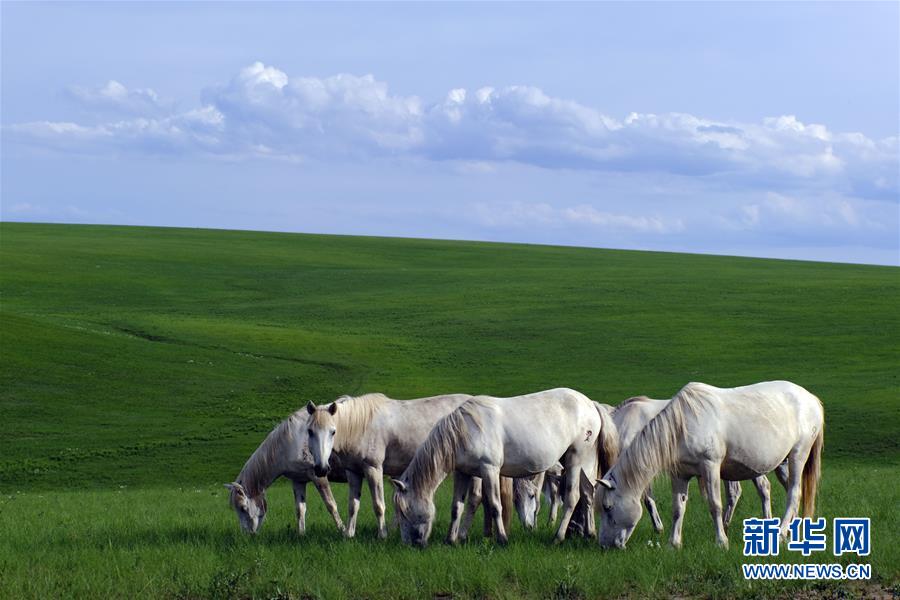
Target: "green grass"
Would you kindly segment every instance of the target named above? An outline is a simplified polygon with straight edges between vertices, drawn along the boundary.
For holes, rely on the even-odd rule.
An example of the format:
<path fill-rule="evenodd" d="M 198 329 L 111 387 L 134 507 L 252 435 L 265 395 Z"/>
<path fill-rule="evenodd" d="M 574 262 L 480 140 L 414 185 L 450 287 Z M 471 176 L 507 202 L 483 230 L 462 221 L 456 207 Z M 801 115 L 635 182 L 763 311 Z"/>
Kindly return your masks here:
<path fill-rule="evenodd" d="M 477 539 L 462 549 L 433 544 L 425 553 L 401 547 L 396 531 L 386 544 L 374 540 L 374 518 L 365 495 L 358 540 L 339 540 L 317 498 L 310 500 L 310 535 L 302 541 L 294 535 L 289 487 L 278 483 L 270 495 L 270 516 L 258 538 L 241 536 L 221 488 L 276 422 L 304 403 L 370 390 L 404 398 L 451 391 L 508 395 L 565 385 L 612 404 L 637 393 L 666 398 L 691 379 L 727 387 L 774 378 L 795 380 L 821 397 L 826 407 L 825 467 L 819 503 L 823 516 L 872 516 L 874 549 L 870 559 L 879 589 L 900 589 L 900 489 L 900 307 L 900 271 L 896 268 L 536 246 L 219 231 L 1 223 L 0 236 L 0 596 L 360 597 L 387 598 L 453 594 L 459 597 L 731 596 L 805 593 L 866 594 L 868 588 L 837 584 L 747 584 L 741 577 L 740 531 L 733 530 L 729 552 L 716 550 L 709 515 L 695 492 L 689 504 L 682 552 L 646 546 L 657 538 L 643 521 L 625 553 L 603 553 L 581 539 L 551 548 L 549 528 L 531 536 L 514 527 L 511 545 L 503 549 Z M 755 493 L 748 484 L 736 519 L 759 514 Z M 434 542 L 446 531 L 448 490 L 441 490 Z M 669 514 L 667 484 L 660 480 L 656 495 L 666 520 Z M 780 560 L 800 563 L 800 554 L 787 553 Z M 831 556 L 812 556 L 812 562 L 831 562 Z M 337 487 L 343 513 L 345 488 Z"/>

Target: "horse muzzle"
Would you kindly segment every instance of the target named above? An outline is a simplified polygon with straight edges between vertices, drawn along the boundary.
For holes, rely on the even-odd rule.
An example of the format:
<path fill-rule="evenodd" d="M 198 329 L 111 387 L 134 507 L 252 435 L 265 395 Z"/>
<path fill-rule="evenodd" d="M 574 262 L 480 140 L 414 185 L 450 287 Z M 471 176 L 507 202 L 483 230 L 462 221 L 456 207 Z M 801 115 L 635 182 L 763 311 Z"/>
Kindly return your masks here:
<path fill-rule="evenodd" d="M 330 471 L 330 467 L 326 466 L 320 466 L 316 465 L 314 468 L 315 475 L 319 477 L 323 477 L 327 476 Z"/>

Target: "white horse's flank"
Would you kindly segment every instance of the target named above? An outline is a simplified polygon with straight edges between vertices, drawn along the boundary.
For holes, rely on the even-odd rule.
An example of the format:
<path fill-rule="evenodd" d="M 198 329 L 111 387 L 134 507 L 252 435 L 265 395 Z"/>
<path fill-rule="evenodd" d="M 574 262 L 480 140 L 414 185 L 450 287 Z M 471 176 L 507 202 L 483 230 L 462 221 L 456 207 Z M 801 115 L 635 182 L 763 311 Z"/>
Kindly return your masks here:
<path fill-rule="evenodd" d="M 261 526 L 267 512 L 266 489 L 278 478 L 283 476 L 292 480 L 299 533 L 304 535 L 306 527 L 306 484 L 312 482 L 320 494 L 339 531 L 344 529 L 328 480 L 314 473 L 312 457 L 307 448 L 307 429 L 308 415 L 305 409 L 301 409 L 290 416 L 274 428 L 247 461 L 235 481 L 225 485 L 231 491 L 229 500 L 237 515 L 242 528 L 249 533 L 256 533 Z M 343 472 L 338 468 L 337 472 L 342 479 Z"/>
<path fill-rule="evenodd" d="M 663 410 L 670 400 L 655 400 L 641 395 L 626 400 L 613 409 L 612 415 L 620 435 L 620 448 L 627 448 L 644 427 L 658 414 Z M 724 525 L 727 531 L 735 511 L 737 503 L 742 493 L 740 481 L 726 481 L 726 504 L 724 514 Z M 752 479 L 760 496 L 764 518 L 771 518 L 771 486 L 766 475 L 762 475 Z M 663 524 L 658 512 L 652 493 L 652 485 L 648 485 L 643 497 L 643 501 L 653 523 L 654 529 L 660 534 L 663 530 Z M 786 488 L 786 469 L 780 465 L 776 470 L 779 479 Z M 701 490 L 703 485 L 701 479 Z"/>
<path fill-rule="evenodd" d="M 333 452 L 344 466 L 349 487 L 349 509 L 346 536 L 353 537 L 355 533 L 363 477 L 368 483 L 378 524 L 378 537 L 387 538 L 383 483 L 383 475 L 398 476 L 406 469 L 420 445 L 424 442 L 435 423 L 472 397 L 464 394 L 451 394 L 411 400 L 393 400 L 381 394 L 367 394 L 359 397 L 345 397 L 326 406 L 316 407 L 311 401 L 306 407 L 310 415 L 308 431 L 310 452 L 318 475 L 325 475 L 329 469 L 329 463 Z"/>
<path fill-rule="evenodd" d="M 599 411 L 587 397 L 573 390 L 561 388 L 511 398 L 475 397 L 438 422 L 418 451 L 401 478 L 395 480 L 394 502 L 404 542 L 422 546 L 427 544 L 434 518 L 434 493 L 438 485 L 450 472 L 454 472 L 452 519 L 448 539 L 452 544 L 458 540 L 465 496 L 472 477 L 480 477 L 483 483 L 485 503 L 491 512 L 497 537 L 502 543 L 508 539 L 501 517 L 499 476 L 522 477 L 541 473 L 561 460 L 566 470 L 565 510 L 556 539 L 562 540 L 579 496 L 579 475 L 583 470 L 593 479 L 601 462 L 605 467 L 615 460 L 618 446 L 615 426 L 608 414 Z"/>
<path fill-rule="evenodd" d="M 688 383 L 639 433 L 597 487 L 596 502 L 602 509 L 602 527 L 598 538 L 603 547 L 624 547 L 641 515 L 640 498 L 654 477 L 664 471 L 671 474 L 673 485 L 673 524 L 671 544 L 681 547 L 681 531 L 690 477 L 702 478 L 719 545 L 727 546 L 728 542 L 722 518 L 720 479 L 738 481 L 758 477 L 773 470 L 787 459 L 787 501 L 780 534 L 785 536 L 790 522 L 798 514 L 802 491 L 804 516 L 813 517 L 821 464 L 821 455 L 824 439 L 824 412 L 820 400 L 800 386 L 783 380 L 729 389 L 722 389 L 700 383 Z"/>

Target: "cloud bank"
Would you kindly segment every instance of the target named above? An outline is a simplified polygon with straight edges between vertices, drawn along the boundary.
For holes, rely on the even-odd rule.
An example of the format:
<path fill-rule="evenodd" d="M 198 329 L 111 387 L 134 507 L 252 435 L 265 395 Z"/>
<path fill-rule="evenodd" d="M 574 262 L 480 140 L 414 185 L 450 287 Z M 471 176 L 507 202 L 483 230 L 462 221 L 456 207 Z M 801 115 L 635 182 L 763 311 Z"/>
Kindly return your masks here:
<path fill-rule="evenodd" d="M 360 160 L 387 157 L 456 162 L 490 168 L 491 164 L 512 162 L 541 168 L 664 174 L 701 177 L 746 188 L 828 190 L 861 198 L 897 199 L 899 138 L 872 139 L 862 134 L 833 132 L 822 124 L 807 124 L 790 115 L 771 117 L 756 123 L 723 122 L 683 113 L 631 114 L 619 119 L 577 102 L 553 97 L 537 88 L 525 86 L 452 90 L 441 100 L 429 103 L 417 97 L 392 94 L 387 84 L 372 77 L 342 74 L 324 78 L 290 77 L 280 69 L 257 62 L 240 70 L 228 83 L 203 88 L 199 107 L 178 111 L 151 89 L 130 90 L 114 80 L 98 88 L 71 87 L 68 95 L 96 118 L 91 123 L 41 121 L 4 125 L 4 137 L 15 142 L 58 151 L 91 154 L 129 153 L 241 157 L 252 156 L 294 160 Z M 587 220 L 603 217 L 585 213 Z"/>

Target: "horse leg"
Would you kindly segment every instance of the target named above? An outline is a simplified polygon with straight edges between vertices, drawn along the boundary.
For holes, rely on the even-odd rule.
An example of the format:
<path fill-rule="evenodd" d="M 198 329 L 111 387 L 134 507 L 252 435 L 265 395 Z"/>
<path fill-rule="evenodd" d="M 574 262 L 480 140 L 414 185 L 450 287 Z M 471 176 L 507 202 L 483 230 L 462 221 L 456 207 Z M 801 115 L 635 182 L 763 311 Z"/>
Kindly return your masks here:
<path fill-rule="evenodd" d="M 559 490 L 559 481 L 555 478 L 550 478 L 546 485 L 545 492 L 547 496 L 547 500 L 550 505 L 550 509 L 548 517 L 549 522 L 552 524 L 556 522 L 561 501 Z"/>
<path fill-rule="evenodd" d="M 722 518 L 721 491 L 720 464 L 707 463 L 702 467 L 703 473 L 703 478 L 710 512 L 716 531 L 716 540 L 718 545 L 724 548 L 728 548 L 728 540 L 725 530 Z"/>
<path fill-rule="evenodd" d="M 580 498 L 580 486 L 579 477 L 581 470 L 580 465 L 572 464 L 568 464 L 565 469 L 562 483 L 561 484 L 561 494 L 564 494 L 563 505 L 564 510 L 560 524 L 555 537 L 555 543 L 561 543 L 565 538 L 568 527 Z"/>
<path fill-rule="evenodd" d="M 686 478 L 672 475 L 672 494 L 673 503 L 672 507 L 673 519 L 672 529 L 670 537 L 670 544 L 676 548 L 681 548 L 682 544 L 682 529 L 684 516 L 688 497 L 688 493 L 690 478 Z"/>
<path fill-rule="evenodd" d="M 292 482 L 295 501 L 299 535 L 305 535 L 306 527 L 306 513 L 307 509 L 306 500 L 306 482 L 296 481 L 296 480 Z"/>
<path fill-rule="evenodd" d="M 789 475 L 789 471 L 787 461 L 783 461 L 775 470 L 776 476 L 779 481 L 783 487 L 787 490 L 788 484 Z"/>
<path fill-rule="evenodd" d="M 451 522 L 446 541 L 450 544 L 457 544 L 459 540 L 460 524 L 463 518 L 463 513 L 465 509 L 466 497 L 471 485 L 471 477 L 456 470 L 454 476 L 453 497 L 451 507 Z"/>
<path fill-rule="evenodd" d="M 466 501 L 466 506 L 460 527 L 459 539 L 466 542 L 468 533 L 470 529 L 476 512 L 482 501 L 482 483 L 480 477 L 470 477 L 470 481 Z"/>
<path fill-rule="evenodd" d="M 348 484 L 348 522 L 345 536 L 352 539 L 355 535 L 357 518 L 359 509 L 362 486 L 362 477 L 353 471 L 347 470 L 346 473 Z"/>
<path fill-rule="evenodd" d="M 753 480 L 761 500 L 763 514 L 764 518 L 768 519 L 772 517 L 771 498 L 771 485 L 766 475 L 763 475 Z"/>
<path fill-rule="evenodd" d="M 333 519 L 339 531 L 343 533 L 345 531 L 345 527 L 340 515 L 337 505 L 328 481 L 325 477 L 318 477 L 313 480 L 313 483 L 320 495 L 325 505 L 327 510 Z"/>
<path fill-rule="evenodd" d="M 724 526 L 727 531 L 736 509 L 736 506 L 742 494 L 742 484 L 738 481 L 727 481 L 725 486 L 726 492 L 726 505 L 724 515 Z"/>
<path fill-rule="evenodd" d="M 486 496 L 482 496 L 483 520 L 483 537 L 486 539 L 493 539 L 493 524 L 491 512 L 488 508 L 486 502 Z"/>
<path fill-rule="evenodd" d="M 515 512 L 513 494 L 514 495 L 513 487 L 514 487 L 512 478 L 500 476 L 500 489 L 501 513 L 505 532 L 510 530 L 512 514 Z"/>
<path fill-rule="evenodd" d="M 385 514 L 384 485 L 383 472 L 382 468 L 374 466 L 367 466 L 364 470 L 364 474 L 368 484 L 372 498 L 373 506 L 378 528 L 378 539 L 387 539 L 387 530 L 385 522 Z"/>
<path fill-rule="evenodd" d="M 546 472 L 542 472 L 532 480 L 535 492 L 535 499 L 536 503 L 535 514 L 535 526 L 537 526 L 537 518 L 540 512 L 541 506 L 542 489 L 543 489 L 546 476 Z"/>
<path fill-rule="evenodd" d="M 804 453 L 792 452 L 788 459 L 788 473 L 786 489 L 787 493 L 786 504 L 786 509 L 781 522 L 780 531 L 780 535 L 782 539 L 786 538 L 788 534 L 791 521 L 798 516 L 799 506 L 801 493 L 802 473 L 808 451 Z M 802 460 L 799 455 L 802 454 Z"/>
<path fill-rule="evenodd" d="M 586 529 L 584 538 L 593 538 L 597 536 L 595 517 L 595 512 L 593 506 L 593 493 L 582 491 L 580 500 L 586 512 Z"/>
<path fill-rule="evenodd" d="M 652 495 L 652 483 L 644 493 L 643 498 L 644 503 L 653 523 L 654 530 L 658 533 L 662 533 L 664 528 L 663 524 L 654 499 Z"/>
<path fill-rule="evenodd" d="M 508 539 L 503 522 L 499 468 L 488 467 L 482 476 L 482 480 L 484 504 L 484 508 L 490 511 L 491 519 L 493 523 L 493 528 L 498 542 L 502 544 L 506 544 Z"/>

